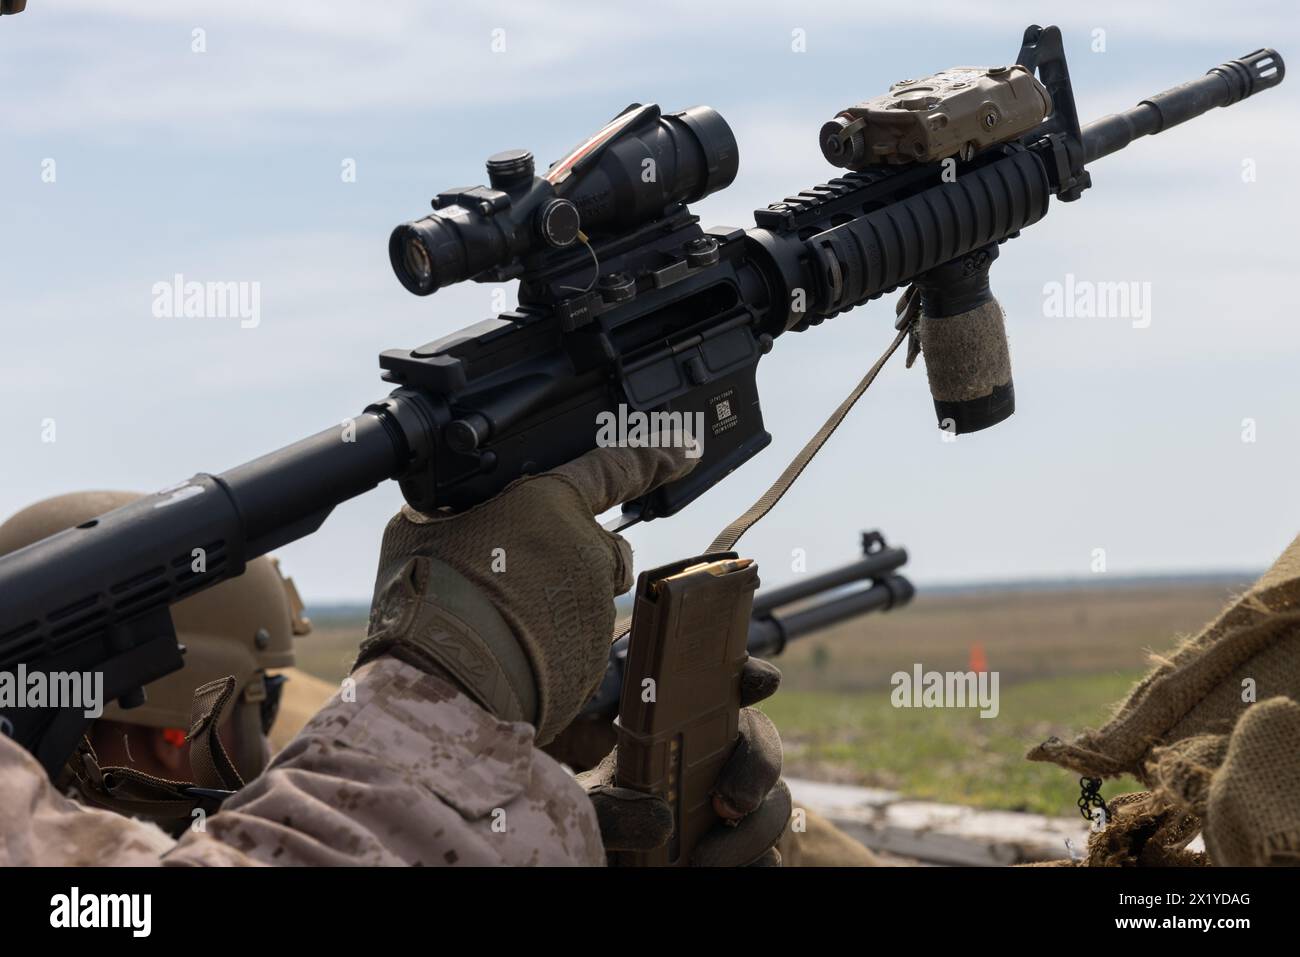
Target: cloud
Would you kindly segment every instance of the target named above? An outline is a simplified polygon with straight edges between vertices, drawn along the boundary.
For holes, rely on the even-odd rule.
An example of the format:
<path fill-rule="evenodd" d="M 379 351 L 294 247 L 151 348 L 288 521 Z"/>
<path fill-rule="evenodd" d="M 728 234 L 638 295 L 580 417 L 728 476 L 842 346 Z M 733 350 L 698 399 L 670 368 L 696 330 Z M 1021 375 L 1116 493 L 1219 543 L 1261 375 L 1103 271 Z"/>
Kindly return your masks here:
<path fill-rule="evenodd" d="M 1042 4 L 972 4 L 955 0 L 914 6 L 837 2 L 793 8 L 782 2 L 750 3 L 741 8 L 676 0 L 648 5 L 567 0 L 562 17 L 543 4 L 490 2 L 463 6 L 396 0 L 380 4 L 230 0 L 219 5 L 163 0 L 106 6 L 98 0 L 42 2 L 0 34 L 0 79 L 8 93 L 4 117 L 11 133 L 168 128 L 176 117 L 198 118 L 214 141 L 239 129 L 270 137 L 302 132 L 303 122 L 341 116 L 396 114 L 417 120 L 447 109 L 504 110 L 503 118 L 528 103 L 583 100 L 634 74 L 653 90 L 665 81 L 707 75 L 720 56 L 734 58 L 737 79 L 749 83 L 789 56 L 791 30 L 807 31 L 809 60 L 841 69 L 868 56 L 874 61 L 896 59 L 912 48 L 914 61 L 929 62 L 926 42 L 951 47 L 954 31 L 1005 35 L 1009 54 L 1027 20 L 1044 15 Z M 1058 7 L 1069 38 L 1083 40 L 1096 28 L 1110 29 L 1112 45 L 1122 51 L 1141 43 L 1152 57 L 1180 40 L 1203 41 L 1209 19 L 1218 43 L 1244 45 L 1295 36 L 1288 7 L 1276 2 L 1257 7 L 1250 17 L 1224 16 L 1221 8 L 1209 2 L 1144 6 L 1112 2 Z M 191 30 L 205 30 L 206 53 L 191 53 Z M 505 49 L 493 53 L 494 37 Z"/>

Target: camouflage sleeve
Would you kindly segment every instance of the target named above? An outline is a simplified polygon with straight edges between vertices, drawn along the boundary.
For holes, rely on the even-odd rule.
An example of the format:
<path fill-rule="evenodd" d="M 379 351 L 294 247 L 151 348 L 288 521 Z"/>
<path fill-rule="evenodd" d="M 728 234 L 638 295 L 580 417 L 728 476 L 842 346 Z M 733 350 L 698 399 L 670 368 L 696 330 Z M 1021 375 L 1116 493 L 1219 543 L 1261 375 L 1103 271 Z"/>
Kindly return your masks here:
<path fill-rule="evenodd" d="M 39 763 L 21 746 L 0 733 L 0 866 L 155 866 L 160 856 L 176 842 L 155 825 L 77 804 L 54 790 Z"/>
<path fill-rule="evenodd" d="M 533 747 L 534 730 L 529 724 L 500 722 L 442 680 L 387 656 L 361 667 L 259 777 L 233 798 L 199 830 L 192 829 L 164 859 L 166 865 L 599 865 L 604 857 L 594 812 L 581 787 L 557 762 Z"/>

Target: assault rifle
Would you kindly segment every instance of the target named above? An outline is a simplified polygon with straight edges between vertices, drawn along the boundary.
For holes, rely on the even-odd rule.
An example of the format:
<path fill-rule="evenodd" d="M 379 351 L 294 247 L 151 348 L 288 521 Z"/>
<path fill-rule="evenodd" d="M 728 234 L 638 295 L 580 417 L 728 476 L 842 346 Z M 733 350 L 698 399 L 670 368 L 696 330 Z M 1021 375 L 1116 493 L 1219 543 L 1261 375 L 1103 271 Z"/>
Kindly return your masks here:
<path fill-rule="evenodd" d="M 625 506 L 620 525 L 673 515 L 768 445 L 755 382 L 756 364 L 782 334 L 812 326 L 979 253 L 985 266 L 1000 244 L 1045 217 L 1052 197 L 1073 202 L 1091 185 L 1087 164 L 1151 135 L 1280 83 L 1284 65 L 1276 52 L 1262 49 L 1081 129 L 1058 29 L 1029 27 L 1015 64 L 983 70 L 958 70 L 896 85 L 887 96 L 848 107 L 821 132 L 823 153 L 850 172 L 755 212 L 755 227 L 702 229 L 687 205 L 731 184 L 739 165 L 735 139 L 721 115 L 704 106 L 664 115 L 655 105 L 631 106 L 539 176 L 527 151 L 500 152 L 488 161 L 488 185 L 448 190 L 435 196 L 433 214 L 394 230 L 389 253 L 401 283 L 421 296 L 458 281 L 519 282 L 519 307 L 435 342 L 381 354 L 382 375 L 396 389 L 352 419 L 221 474 L 202 474 L 0 559 L 0 671 L 103 672 L 105 695 L 127 706 L 143 700 L 142 686 L 182 665 L 168 606 L 243 571 L 248 560 L 315 532 L 335 506 L 391 478 L 416 509 L 465 508 L 487 499 L 520 475 L 551 469 L 595 447 L 597 416 L 624 409 L 705 417 L 701 459 L 690 475 Z M 65 761 L 86 724 L 80 708 L 0 708 L 0 727 L 29 749 L 53 775 Z M 1013 409 L 1009 373 L 956 400 L 934 390 L 937 357 L 925 357 L 941 424 L 970 432 L 1004 419 Z"/>

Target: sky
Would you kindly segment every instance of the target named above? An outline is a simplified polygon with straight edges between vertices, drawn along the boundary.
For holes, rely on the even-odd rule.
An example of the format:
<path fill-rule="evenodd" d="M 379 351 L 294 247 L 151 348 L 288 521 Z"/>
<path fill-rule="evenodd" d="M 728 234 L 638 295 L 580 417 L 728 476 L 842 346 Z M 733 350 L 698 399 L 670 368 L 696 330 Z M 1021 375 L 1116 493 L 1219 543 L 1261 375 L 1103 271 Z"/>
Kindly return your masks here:
<path fill-rule="evenodd" d="M 499 150 L 525 146 L 545 165 L 632 102 L 658 102 L 666 111 L 707 103 L 727 118 L 741 148 L 735 184 L 693 207 L 705 225 L 752 226 L 752 210 L 835 175 L 816 146 L 819 127 L 843 107 L 883 92 L 895 81 L 954 66 L 1010 63 L 1030 22 L 1060 25 L 1083 120 L 1113 112 L 1261 46 L 1297 51 L 1295 12 L 1288 3 L 892 4 L 874 3 L 346 2 L 30 0 L 26 13 L 0 22 L 0 517 L 48 495 L 88 488 L 156 490 L 200 471 L 219 472 L 335 423 L 386 393 L 375 359 L 382 349 L 415 346 L 491 315 L 496 287 L 469 283 L 419 299 L 402 289 L 387 263 L 386 240 L 394 224 L 421 216 L 436 191 L 484 181 L 483 159 Z M 928 584 L 1265 567 L 1297 533 L 1300 332 L 1291 298 L 1297 272 L 1296 79 L 1095 163 L 1092 189 L 1004 246 L 991 278 L 1007 315 L 1018 413 L 991 431 L 942 441 L 921 366 L 906 371 L 897 356 L 786 499 L 741 542 L 769 585 L 853 559 L 861 530 L 877 528 L 910 551 L 913 580 Z M 892 335 L 892 306 L 883 300 L 779 341 L 758 372 L 771 447 L 678 516 L 628 531 L 641 568 L 699 551 L 758 496 L 882 351 Z M 309 603 L 369 600 L 382 526 L 402 501 L 393 482 L 338 508 L 318 534 L 279 552 Z M 158 317 L 154 286 L 179 274 L 189 281 L 258 283 L 260 320 Z M 1118 316 L 1059 315 L 1048 291 L 1081 283 L 1134 283 L 1150 312 Z"/>

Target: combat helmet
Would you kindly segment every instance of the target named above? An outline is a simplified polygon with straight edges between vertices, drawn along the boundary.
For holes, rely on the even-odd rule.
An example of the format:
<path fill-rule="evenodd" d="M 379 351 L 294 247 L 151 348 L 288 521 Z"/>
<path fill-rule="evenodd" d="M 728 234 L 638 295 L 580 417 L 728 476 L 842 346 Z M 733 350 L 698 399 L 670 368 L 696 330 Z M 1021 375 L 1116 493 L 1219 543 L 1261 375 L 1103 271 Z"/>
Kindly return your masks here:
<path fill-rule="evenodd" d="M 184 731 L 189 728 L 194 689 L 215 679 L 233 675 L 237 684 L 228 710 L 238 738 L 251 743 L 267 732 L 276 714 L 283 677 L 267 675 L 267 669 L 290 667 L 293 663 L 293 637 L 309 633 L 310 623 L 303 615 L 303 605 L 292 580 L 283 576 L 275 558 L 261 557 L 249 562 L 244 573 L 173 605 L 172 614 L 179 642 L 185 647 L 184 667 L 147 685 L 145 704 L 125 710 L 115 702 L 105 705 L 103 718 L 129 724 Z M 0 524 L 0 556 L 143 497 L 135 492 L 89 491 L 59 495 L 31 505 Z M 248 747 L 236 763 L 242 779 L 248 780 L 260 773 L 267 757 L 264 749 Z"/>

